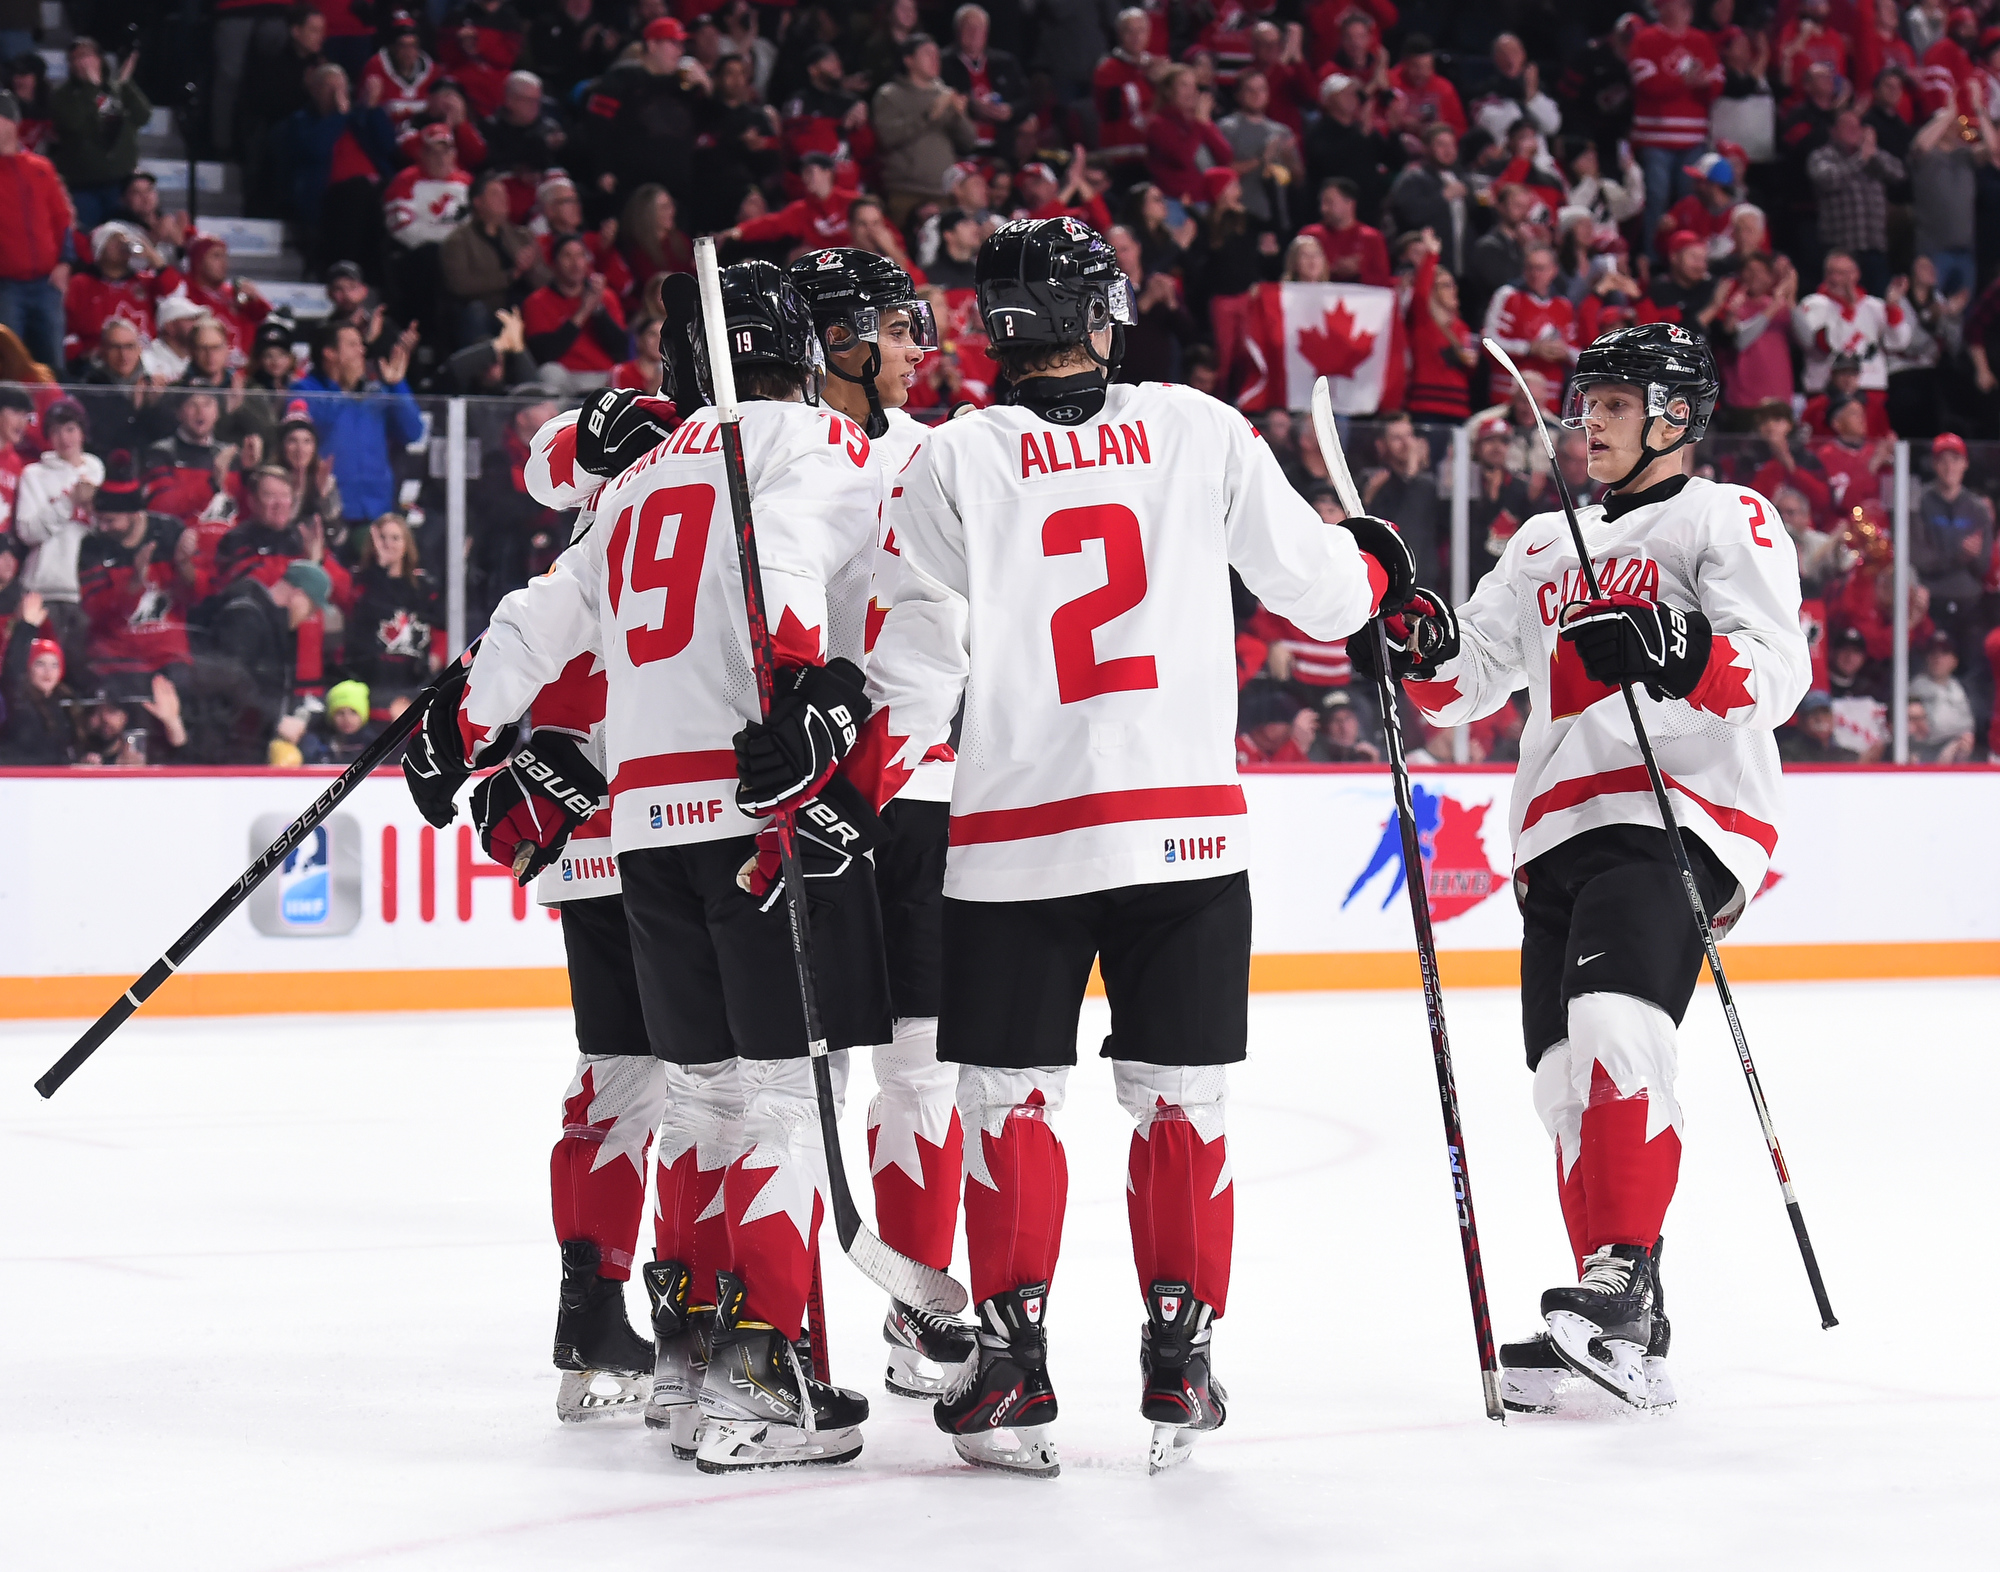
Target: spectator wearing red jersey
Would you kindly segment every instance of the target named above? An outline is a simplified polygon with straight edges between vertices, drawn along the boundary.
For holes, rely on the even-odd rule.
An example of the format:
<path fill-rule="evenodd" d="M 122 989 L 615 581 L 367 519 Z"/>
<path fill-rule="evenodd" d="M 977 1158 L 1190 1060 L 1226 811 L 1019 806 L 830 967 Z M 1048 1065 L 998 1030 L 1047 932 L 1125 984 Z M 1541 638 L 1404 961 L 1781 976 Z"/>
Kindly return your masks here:
<path fill-rule="evenodd" d="M 1871 440 L 1868 433 L 1868 412 L 1865 403 L 1857 396 L 1842 396 L 1831 400 L 1827 414 L 1831 436 L 1814 444 L 1813 453 L 1825 473 L 1835 516 L 1845 515 L 1858 505 L 1879 503 L 1882 473 L 1894 463 L 1894 439 Z"/>
<path fill-rule="evenodd" d="M 1203 112 L 1202 91 L 1193 69 L 1176 65 L 1163 77 L 1159 102 L 1147 128 L 1148 166 L 1151 179 L 1171 201 L 1187 206 L 1205 206 L 1210 197 L 1202 175 L 1207 167 L 1231 168 L 1235 152 Z M 1180 214 L 1172 214 L 1172 222 L 1179 223 Z"/>
<path fill-rule="evenodd" d="M 1027 217 L 1036 220 L 1068 216 L 1077 218 L 1103 234 L 1113 227 L 1113 219 L 1101 196 L 1090 187 L 1086 151 L 1079 145 L 1074 149 L 1065 173 L 1060 178 L 1047 163 L 1038 161 L 1023 166 L 1016 180 L 1016 196 Z"/>
<path fill-rule="evenodd" d="M 1632 86 L 1633 118 L 1631 140 L 1643 168 L 1646 190 L 1646 236 L 1658 235 L 1661 217 L 1674 199 L 1685 190 L 1686 178 L 1681 172 L 1689 156 L 1708 141 L 1708 108 L 1723 86 L 1724 72 L 1710 37 L 1690 27 L 1691 0 L 1658 0 L 1656 25 L 1639 28 L 1630 41 L 1626 60 Z"/>
<path fill-rule="evenodd" d="M 22 146 L 19 132 L 20 106 L 12 93 L 0 90 L 0 212 L 8 216 L 0 231 L 0 323 L 14 330 L 36 360 L 60 368 L 64 333 L 63 300 L 68 271 L 62 260 L 63 241 L 75 221 L 69 198 L 52 162 Z"/>
<path fill-rule="evenodd" d="M 65 334 L 62 356 L 72 364 L 87 359 L 95 350 L 105 322 L 114 317 L 130 322 L 144 338 L 151 339 L 157 331 L 154 306 L 164 290 L 160 274 L 145 264 L 153 254 L 147 240 L 130 225 L 115 220 L 99 226 L 91 235 L 90 248 L 96 265 L 79 271 L 70 279 L 64 300 Z"/>
<path fill-rule="evenodd" d="M 1263 112 L 1297 139 L 1303 139 L 1306 115 L 1317 111 L 1318 74 L 1305 62 L 1302 25 L 1292 22 L 1282 30 L 1272 21 L 1258 21 L 1251 30 L 1252 61 L 1237 81 L 1237 103 L 1240 110 L 1244 76 L 1253 71 L 1265 80 L 1268 102 Z"/>
<path fill-rule="evenodd" d="M 176 430 L 144 451 L 142 483 L 148 510 L 187 522 L 201 513 L 213 501 L 220 484 L 217 466 L 221 448 L 214 435 L 221 408 L 216 394 L 206 389 L 192 389 L 179 396 Z"/>
<path fill-rule="evenodd" d="M 1386 243 L 1381 231 L 1358 221 L 1358 189 L 1354 181 L 1338 175 L 1322 182 L 1319 193 L 1319 221 L 1304 226 L 1300 233 L 1316 240 L 1327 257 L 1329 274 L 1333 281 L 1385 286 L 1392 282 Z"/>
<path fill-rule="evenodd" d="M 554 281 L 528 297 L 522 308 L 528 351 L 541 366 L 544 379 L 578 389 L 606 386 L 615 367 L 627 358 L 628 340 L 623 313 L 602 274 L 593 271 L 590 251 L 580 237 L 570 236 L 556 242 L 552 257 Z"/>
<path fill-rule="evenodd" d="M 188 687 L 190 658 L 181 582 L 172 563 L 179 527 L 147 512 L 140 481 L 128 464 L 114 463 L 93 498 L 96 528 L 80 546 L 80 600 L 90 626 L 89 665 L 115 698 L 151 697 L 154 675 L 165 675 L 183 695 Z"/>
<path fill-rule="evenodd" d="M 1801 423 L 1809 435 L 1823 437 L 1831 431 L 1831 404 L 1838 400 L 1852 398 L 1861 400 L 1869 412 L 1869 437 L 1877 441 L 1894 435 L 1888 416 L 1887 394 L 1881 389 L 1866 389 L 1861 386 L 1862 362 L 1853 353 L 1835 356 L 1829 368 L 1824 391 L 1808 399 L 1801 414 Z"/>
<path fill-rule="evenodd" d="M 1809 505 L 1815 528 L 1825 528 L 1833 523 L 1833 496 L 1820 463 L 1804 442 L 1795 437 L 1796 425 L 1788 398 L 1773 398 L 1749 413 L 1757 436 L 1763 443 L 1768 456 L 1750 477 L 1749 485 L 1773 501 L 1785 488 L 1794 491 Z"/>
<path fill-rule="evenodd" d="M 1900 112 L 1906 121 L 1914 118 L 1917 96 L 1910 91 L 1910 84 L 1921 84 L 1916 55 L 1902 33 L 1902 8 L 1897 0 L 1860 0 L 1855 28 L 1855 48 L 1852 74 L 1856 96 L 1871 95 L 1884 68 L 1892 68 L 1900 74 Z"/>
<path fill-rule="evenodd" d="M 509 0 L 467 0 L 448 15 L 439 34 L 442 63 L 447 72 L 463 85 L 478 117 L 483 120 L 494 116 L 504 100 L 506 79 L 519 60 L 525 35 L 523 18 Z"/>
<path fill-rule="evenodd" d="M 1710 335 L 1722 383 L 1723 429 L 1747 429 L 1754 413 L 1773 401 L 1788 401 L 1793 384 L 1790 344 L 1790 314 L 1796 299 L 1798 278 L 1789 260 L 1759 252 L 1745 256 L 1737 273 L 1737 288 L 1712 323 Z"/>
<path fill-rule="evenodd" d="M 448 128 L 435 122 L 421 128 L 418 163 L 399 172 L 384 191 L 385 220 L 391 244 L 391 294 L 400 314 L 416 324 L 426 321 L 442 325 L 441 244 L 465 218 L 472 176 L 458 166 L 455 142 Z"/>
<path fill-rule="evenodd" d="M 1554 248 L 1543 243 L 1527 247 L 1520 282 L 1504 285 L 1492 296 L 1485 318 L 1484 335 L 1499 343 L 1510 355 L 1543 371 L 1545 382 L 1544 407 L 1552 412 L 1557 408 L 1560 391 L 1577 351 L 1574 341 L 1574 307 L 1566 296 L 1553 292 L 1559 266 Z M 1515 390 L 1509 375 L 1495 371 L 1490 391 L 1494 402 L 1505 402 Z"/>
<path fill-rule="evenodd" d="M 368 61 L 361 78 L 364 95 L 373 87 L 375 98 L 398 132 L 425 110 L 430 87 L 443 74 L 437 62 L 423 49 L 416 21 L 407 11 L 396 11 L 388 20 L 383 45 Z"/>
<path fill-rule="evenodd" d="M 799 92 L 782 106 L 781 117 L 785 147 L 794 159 L 812 151 L 833 156 L 837 165 L 873 158 L 876 143 L 865 100 L 847 91 L 843 83 L 846 73 L 839 51 L 830 43 L 817 43 L 807 51 L 804 64 L 805 81 Z"/>
<path fill-rule="evenodd" d="M 1636 310 L 1641 322 L 1676 322 L 1699 334 L 1705 335 L 1735 292 L 1734 280 L 1716 279 L 1710 272 L 1707 244 L 1689 230 L 1669 235 L 1665 248 L 1667 266 L 1656 274 Z"/>
<path fill-rule="evenodd" d="M 447 77 L 442 77 L 431 84 L 421 114 L 407 122 L 396 138 L 397 153 L 404 162 L 414 161 L 418 154 L 421 132 L 426 125 L 441 124 L 450 131 L 460 167 L 470 171 L 484 167 L 489 160 L 489 145 L 480 124 L 473 119 L 470 104 L 461 85 Z M 533 176 L 519 198 L 524 206 L 531 201 Z"/>
<path fill-rule="evenodd" d="M 1409 126 L 1416 129 L 1438 122 L 1449 126 L 1458 136 L 1464 136 L 1469 126 L 1456 87 L 1437 72 L 1435 47 L 1427 35 L 1411 34 L 1403 41 L 1399 63 L 1388 75 L 1389 84 Z"/>
<path fill-rule="evenodd" d="M 1652 237 L 1657 247 L 1675 232 L 1692 232 L 1708 246 L 1711 260 L 1717 260 L 1733 251 L 1732 215 L 1737 203 L 1737 185 L 1735 171 L 1729 160 L 1718 153 L 1710 153 L 1683 167 L 1682 173 L 1693 182 L 1693 190 L 1674 204 L 1662 219 L 1663 234 Z"/>
<path fill-rule="evenodd" d="M 1777 83 L 1782 96 L 1794 96 L 1802 90 L 1805 72 L 1813 63 L 1826 63 L 1841 77 L 1851 77 L 1849 39 L 1829 21 L 1830 0 L 1798 0 L 1797 15 L 1780 29 L 1776 45 Z M 1857 83 L 1857 91 L 1865 93 L 1869 84 Z"/>
<path fill-rule="evenodd" d="M 1239 729 L 1237 739 L 1237 765 L 1304 763 L 1318 731 L 1318 715 L 1283 688 L 1258 681 L 1244 688 L 1239 696 Z"/>
<path fill-rule="evenodd" d="M 1422 236 L 1422 247 L 1408 307 L 1408 332 L 1412 363 L 1405 401 L 1406 410 L 1423 421 L 1463 422 L 1471 414 L 1470 379 L 1481 354 L 1470 329 L 1460 315 L 1457 282 L 1451 273 L 1440 266 L 1441 241 L 1428 229 Z"/>
<path fill-rule="evenodd" d="M 229 277 L 230 256 L 227 241 L 219 235 L 198 232 L 187 241 L 187 277 L 182 289 L 186 296 L 218 320 L 230 334 L 232 367 L 246 365 L 258 329 L 273 308 L 250 280 Z"/>
<path fill-rule="evenodd" d="M 298 559 L 316 562 L 329 576 L 331 602 L 345 609 L 353 600 L 352 577 L 326 546 L 324 527 L 316 517 L 300 521 L 291 473 L 281 466 L 265 465 L 252 472 L 241 520 L 222 537 L 214 557 L 214 586 L 219 589 L 250 573 L 268 581 L 282 571 L 282 565 Z"/>
<path fill-rule="evenodd" d="M 1977 71 L 1973 58 L 1980 41 L 1980 25 L 1977 13 L 1969 6 L 1954 6 L 1947 15 L 1946 36 L 1936 41 L 1924 53 L 1921 64 L 1921 111 L 1928 116 L 1946 108 L 1968 116 L 1981 107 L 1976 85 Z"/>
<path fill-rule="evenodd" d="M 788 243 L 787 260 L 810 250 L 847 246 L 850 242 L 848 211 L 859 193 L 835 186 L 835 160 L 826 153 L 808 153 L 798 162 L 804 195 L 776 212 L 732 226 L 717 236 L 718 240 L 759 245 L 782 241 Z"/>
<path fill-rule="evenodd" d="M 537 214 L 527 227 L 537 238 L 545 262 L 552 263 L 556 241 L 573 235 L 581 238 L 589 249 L 595 269 L 606 277 L 607 285 L 622 301 L 631 296 L 644 281 L 628 263 L 621 249 L 609 240 L 603 230 L 586 230 L 583 226 L 583 207 L 578 188 L 565 172 L 552 170 L 536 190 Z M 640 185 L 627 200 L 626 214 L 635 220 L 644 207 L 637 200 L 646 193 L 666 190 L 660 185 Z M 689 261 L 688 271 L 692 271 L 690 240 Z"/>
<path fill-rule="evenodd" d="M 1099 146 L 1102 156 L 1118 162 L 1135 163 L 1145 155 L 1147 128 L 1159 84 L 1173 62 L 1163 53 L 1151 52 L 1153 20 L 1144 9 L 1134 6 L 1119 12 L 1116 22 L 1117 46 L 1094 68 L 1093 94 L 1099 120 Z"/>

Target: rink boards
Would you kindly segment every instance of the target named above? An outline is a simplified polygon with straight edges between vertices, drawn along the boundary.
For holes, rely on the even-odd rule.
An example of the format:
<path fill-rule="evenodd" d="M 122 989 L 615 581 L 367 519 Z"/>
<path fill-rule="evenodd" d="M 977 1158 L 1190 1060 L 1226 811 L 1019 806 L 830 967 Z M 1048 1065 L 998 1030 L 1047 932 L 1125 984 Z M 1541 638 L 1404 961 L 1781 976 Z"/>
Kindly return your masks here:
<path fill-rule="evenodd" d="M 568 1001 L 558 923 L 481 854 L 465 819 L 439 832 L 421 821 L 397 776 L 365 781 L 291 863 L 232 916 L 148 1006 L 149 1013 L 190 1015 L 559 1006 Z M 206 908 L 334 772 L 0 771 L 0 803 L 14 834 L 0 905 L 0 1018 L 94 1016 Z M 1739 981 L 2000 975 L 2000 769 L 1788 771 L 1789 812 L 1765 888 L 1724 949 Z M 1412 987 L 1418 982 L 1388 775 L 1378 768 L 1312 767 L 1246 771 L 1255 909 L 1253 987 L 1261 991 Z M 1439 766 L 1418 772 L 1418 802 L 1444 980 L 1464 986 L 1514 984 L 1520 927 L 1508 880 L 1507 807 L 1511 771 Z"/>

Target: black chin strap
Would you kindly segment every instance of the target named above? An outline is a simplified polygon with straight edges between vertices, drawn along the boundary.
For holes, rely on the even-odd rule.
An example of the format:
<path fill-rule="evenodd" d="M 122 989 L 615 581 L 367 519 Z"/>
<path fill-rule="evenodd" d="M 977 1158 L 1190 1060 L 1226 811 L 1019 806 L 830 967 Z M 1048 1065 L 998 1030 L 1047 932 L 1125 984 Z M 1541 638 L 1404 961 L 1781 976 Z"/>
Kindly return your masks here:
<path fill-rule="evenodd" d="M 875 382 L 881 368 L 880 345 L 870 341 L 868 358 L 861 375 L 856 376 L 843 372 L 834 359 L 830 347 L 826 358 L 828 374 L 863 387 L 868 405 L 868 415 L 863 427 L 864 433 L 871 441 L 880 439 L 887 431 L 888 425 Z"/>
<path fill-rule="evenodd" d="M 1671 455 L 1689 444 L 1692 439 L 1692 423 L 1682 427 L 1679 439 L 1663 449 L 1652 449 L 1647 440 L 1653 423 L 1667 417 L 1649 415 L 1641 432 L 1640 457 L 1624 476 L 1608 488 L 1608 494 L 1618 492 L 1628 485 L 1656 460 Z"/>

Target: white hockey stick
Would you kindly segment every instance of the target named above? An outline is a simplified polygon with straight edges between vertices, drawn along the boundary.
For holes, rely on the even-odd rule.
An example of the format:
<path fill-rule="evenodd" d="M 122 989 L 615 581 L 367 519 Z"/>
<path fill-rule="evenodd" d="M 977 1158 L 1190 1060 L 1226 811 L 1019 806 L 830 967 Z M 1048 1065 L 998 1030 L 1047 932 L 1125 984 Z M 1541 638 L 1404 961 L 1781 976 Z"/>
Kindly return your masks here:
<path fill-rule="evenodd" d="M 775 815 L 791 941 L 814 1076 L 836 1232 L 843 1249 L 865 1276 L 902 1302 L 935 1312 L 954 1314 L 968 1303 L 967 1291 L 950 1276 L 893 1250 L 863 1225 L 845 1176 L 825 1035 L 817 1002 L 808 911 L 791 813 Z M 764 602 L 741 439 L 732 361 L 713 240 L 704 237 L 695 243 L 696 272 L 714 402 L 719 419 L 760 710 L 768 718 L 772 692 L 774 657 Z"/>
<path fill-rule="evenodd" d="M 1487 1417 L 1505 1423 L 1505 1411 L 1501 1400 L 1499 1370 L 1472 1197 L 1441 987 L 1436 946 L 1411 785 L 1402 740 L 1386 632 L 1378 616 L 1361 634 L 1376 639 L 1378 689 L 1402 839 L 1405 881 L 1409 895 L 1459 1225 Z M 1352 518 L 1365 512 L 1338 437 L 1327 378 L 1316 381 L 1311 402 L 1312 419 L 1321 454 L 1343 510 Z"/>
<path fill-rule="evenodd" d="M 1628 713 L 1684 889 L 1754 1105 L 1825 1330 L 1837 1325 L 1762 1089 L 1724 970 L 1719 951 L 1660 768 L 1643 723 L 1632 683 L 1620 684 Z M 1554 441 L 1543 410 L 1509 353 L 1489 337 L 1483 346 L 1507 370 L 1533 410 L 1587 588 L 1594 599 L 1600 595 L 1600 585 L 1585 542 L 1574 499 L 1561 470 Z"/>

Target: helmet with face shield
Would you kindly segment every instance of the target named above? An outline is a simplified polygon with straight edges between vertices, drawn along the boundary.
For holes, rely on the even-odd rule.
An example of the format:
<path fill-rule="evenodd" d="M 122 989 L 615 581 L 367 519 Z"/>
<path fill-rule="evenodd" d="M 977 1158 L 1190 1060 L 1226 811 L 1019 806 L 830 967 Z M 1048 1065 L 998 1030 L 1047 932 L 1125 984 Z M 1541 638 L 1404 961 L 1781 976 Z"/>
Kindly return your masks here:
<path fill-rule="evenodd" d="M 789 265 L 788 277 L 811 311 L 814 327 L 828 353 L 828 374 L 864 387 L 869 413 L 865 429 L 871 439 L 881 437 L 888 427 L 874 382 L 881 369 L 881 346 L 884 342 L 930 349 L 938 345 L 935 317 L 930 304 L 918 297 L 909 273 L 890 259 L 854 248 L 827 248 L 805 254 Z M 859 375 L 843 371 L 830 356 L 866 343 L 870 351 Z"/>
<path fill-rule="evenodd" d="M 1610 490 L 1620 490 L 1656 460 L 1704 437 L 1721 391 L 1714 358 L 1704 339 L 1677 323 L 1657 322 L 1613 329 L 1581 351 L 1564 401 L 1562 421 L 1566 428 L 1582 430 L 1586 414 L 1601 410 L 1617 384 L 1635 389 L 1635 406 L 1629 413 L 1641 421 L 1638 458 L 1626 474 L 1611 484 Z M 1672 439 L 1661 446 L 1652 445 L 1655 421 L 1663 424 Z"/>

